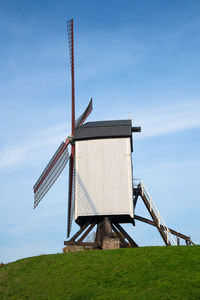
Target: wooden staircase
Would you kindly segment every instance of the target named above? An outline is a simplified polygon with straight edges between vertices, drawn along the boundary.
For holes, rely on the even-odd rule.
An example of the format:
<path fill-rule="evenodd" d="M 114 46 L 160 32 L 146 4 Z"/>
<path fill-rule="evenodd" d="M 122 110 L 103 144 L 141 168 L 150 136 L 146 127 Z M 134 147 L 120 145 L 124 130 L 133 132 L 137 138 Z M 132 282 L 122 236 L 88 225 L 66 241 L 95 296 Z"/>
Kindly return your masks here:
<path fill-rule="evenodd" d="M 186 241 L 186 245 L 194 245 L 194 242 L 191 241 L 190 237 L 176 231 L 172 229 L 168 228 L 164 220 L 155 204 L 152 199 L 145 186 L 143 182 L 140 182 L 134 190 L 134 208 L 135 208 L 139 196 L 141 197 L 148 211 L 152 218 L 152 221 L 147 219 L 140 216 L 135 215 L 134 218 L 139 221 L 144 222 L 153 226 L 157 227 L 158 230 L 166 246 L 175 245 L 179 245 L 180 243 L 180 238 L 181 238 Z M 177 237 L 177 241 L 175 241 L 174 236 L 176 236 Z"/>

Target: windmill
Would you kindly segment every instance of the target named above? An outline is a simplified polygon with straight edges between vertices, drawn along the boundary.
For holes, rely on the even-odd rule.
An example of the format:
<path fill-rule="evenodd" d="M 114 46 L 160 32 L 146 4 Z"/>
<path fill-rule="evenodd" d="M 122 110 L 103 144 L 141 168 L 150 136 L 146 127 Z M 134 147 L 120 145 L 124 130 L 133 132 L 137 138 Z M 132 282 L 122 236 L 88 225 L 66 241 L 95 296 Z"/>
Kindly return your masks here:
<path fill-rule="evenodd" d="M 81 116 L 75 122 L 75 94 L 74 71 L 74 52 L 73 19 L 67 22 L 71 72 L 71 134 L 59 147 L 33 187 L 34 191 L 34 209 L 50 189 L 69 161 L 68 211 L 67 237 L 69 239 L 73 217 L 80 228 L 73 237 L 64 242 L 66 251 L 74 251 L 74 249 L 97 248 L 101 249 L 125 247 L 139 247 L 133 239 L 123 228 L 120 224 L 129 223 L 135 226 L 135 220 L 141 221 L 151 225 L 156 226 L 166 246 L 176 244 L 172 235 L 177 236 L 177 245 L 181 237 L 188 244 L 194 244 L 189 237 L 167 227 L 158 210 L 143 183 L 133 184 L 133 177 L 132 156 L 133 148 L 132 133 L 141 131 L 141 127 L 132 127 L 132 120 L 119 120 L 92 122 L 84 123 L 92 110 L 92 98 Z M 153 220 L 150 220 L 134 214 L 139 195 L 143 201 Z M 96 231 L 95 240 L 90 242 L 85 241 L 86 238 L 96 225 Z M 68 146 L 71 146 L 71 153 L 69 154 Z"/>

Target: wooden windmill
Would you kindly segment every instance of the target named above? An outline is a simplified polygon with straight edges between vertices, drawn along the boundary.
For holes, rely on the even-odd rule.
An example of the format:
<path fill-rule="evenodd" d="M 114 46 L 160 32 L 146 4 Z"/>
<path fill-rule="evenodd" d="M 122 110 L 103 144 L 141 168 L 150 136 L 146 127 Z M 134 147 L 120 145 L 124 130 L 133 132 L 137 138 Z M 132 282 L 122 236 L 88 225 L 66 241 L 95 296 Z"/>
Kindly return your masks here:
<path fill-rule="evenodd" d="M 132 154 L 133 148 L 132 133 L 141 131 L 141 127 L 132 127 L 132 120 L 122 120 L 91 122 L 84 123 L 92 110 L 92 99 L 83 114 L 75 122 L 75 98 L 74 75 L 74 53 L 73 20 L 67 22 L 70 55 L 71 71 L 71 82 L 72 86 L 71 99 L 72 104 L 71 135 L 60 146 L 54 155 L 34 186 L 34 208 L 36 207 L 54 183 L 69 160 L 68 217 L 67 236 L 69 239 L 73 217 L 80 228 L 73 237 L 64 242 L 68 249 L 71 247 L 96 248 L 102 249 L 124 247 L 139 247 L 133 239 L 123 228 L 120 224 L 126 223 L 130 223 L 135 227 L 135 219 L 157 227 L 165 244 L 170 245 L 176 244 L 172 235 L 177 236 L 177 245 L 180 238 L 184 239 L 187 244 L 192 244 L 190 237 L 186 236 L 167 227 L 164 221 L 142 182 L 134 186 L 133 181 Z M 139 196 L 141 197 L 153 220 L 151 220 L 135 215 L 135 209 Z M 96 233 L 94 241 L 88 242 L 84 240 L 96 225 Z M 69 156 L 68 146 L 71 145 L 71 153 Z"/>

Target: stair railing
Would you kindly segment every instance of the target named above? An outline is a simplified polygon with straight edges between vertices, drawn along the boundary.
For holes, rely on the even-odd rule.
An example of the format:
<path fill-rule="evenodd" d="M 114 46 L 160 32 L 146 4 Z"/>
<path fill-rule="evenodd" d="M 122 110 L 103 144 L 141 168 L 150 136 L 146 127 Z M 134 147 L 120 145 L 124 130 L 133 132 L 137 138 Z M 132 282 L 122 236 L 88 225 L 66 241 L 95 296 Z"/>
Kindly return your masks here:
<path fill-rule="evenodd" d="M 147 190 L 147 189 L 142 181 L 139 184 L 139 185 L 141 192 L 142 196 L 145 195 L 149 203 L 150 208 L 150 212 L 153 211 L 156 216 L 156 217 L 158 221 L 158 226 L 159 228 L 161 224 L 162 225 L 166 235 L 167 239 L 167 244 L 175 245 L 177 244 L 174 239 L 170 231 L 165 222 L 158 209 L 151 197 Z"/>

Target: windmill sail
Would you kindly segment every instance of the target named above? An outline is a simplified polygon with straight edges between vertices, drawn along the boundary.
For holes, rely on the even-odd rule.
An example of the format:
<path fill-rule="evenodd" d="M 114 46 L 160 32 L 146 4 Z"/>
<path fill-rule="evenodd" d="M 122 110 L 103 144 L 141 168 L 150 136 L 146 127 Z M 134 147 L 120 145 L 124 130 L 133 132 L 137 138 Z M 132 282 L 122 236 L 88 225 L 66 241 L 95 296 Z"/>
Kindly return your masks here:
<path fill-rule="evenodd" d="M 73 23 L 73 19 L 67 21 L 67 28 L 69 47 L 70 60 L 71 72 L 71 134 L 69 139 L 67 139 L 65 143 L 63 142 L 58 149 L 37 181 L 33 187 L 34 191 L 34 208 L 36 207 L 46 194 L 60 175 L 67 163 L 69 159 L 68 145 L 71 144 L 70 166 L 69 167 L 70 172 L 69 177 L 69 185 L 68 210 L 68 238 L 70 233 L 71 229 L 72 222 L 74 210 L 74 190 L 75 186 L 74 182 L 75 176 L 74 162 L 75 156 L 75 145 L 73 141 L 76 128 L 82 125 L 91 112 L 92 110 L 92 98 L 89 103 L 89 104 L 82 115 L 75 122 L 75 93 L 74 58 L 74 38 Z"/>
<path fill-rule="evenodd" d="M 86 109 L 82 115 L 76 120 L 75 125 L 76 128 L 82 125 L 86 119 L 90 114 L 92 111 L 93 107 L 92 102 L 92 97 Z"/>
<path fill-rule="evenodd" d="M 68 161 L 69 157 L 69 153 L 67 147 L 69 143 L 69 141 L 65 142 L 67 143 L 62 142 L 45 169 L 37 181 L 33 188 L 34 190 L 34 208 L 36 207 L 45 195 L 49 190 L 59 176 L 66 165 Z"/>

